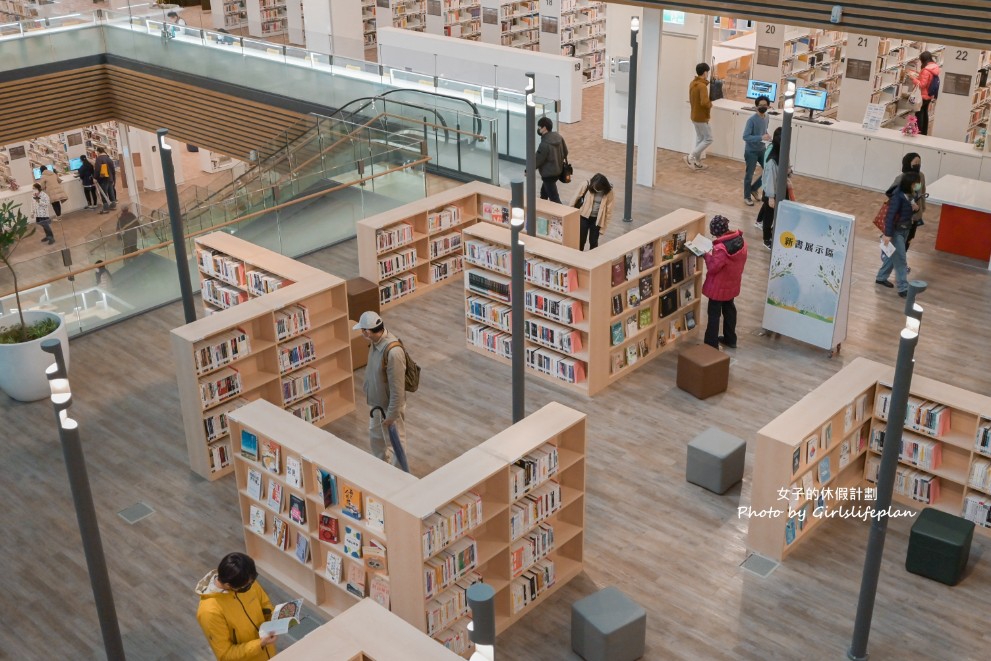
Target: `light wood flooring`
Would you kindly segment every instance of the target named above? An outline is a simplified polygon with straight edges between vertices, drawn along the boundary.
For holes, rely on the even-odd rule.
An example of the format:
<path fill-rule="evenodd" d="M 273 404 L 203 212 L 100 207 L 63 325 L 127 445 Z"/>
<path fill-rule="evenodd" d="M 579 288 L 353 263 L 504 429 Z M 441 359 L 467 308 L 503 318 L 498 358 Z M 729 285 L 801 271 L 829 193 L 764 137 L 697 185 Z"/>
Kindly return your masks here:
<path fill-rule="evenodd" d="M 685 482 L 685 443 L 712 424 L 753 442 L 757 430 L 858 355 L 892 364 L 902 319 L 903 299 L 873 283 L 879 255 L 870 221 L 879 202 L 877 194 L 801 178 L 795 183 L 801 201 L 858 214 L 858 228 L 848 336 L 838 357 L 791 340 L 758 336 L 768 259 L 751 224 L 757 211 L 739 203 L 743 164 L 709 157 L 707 172 L 691 173 L 676 154 L 659 152 L 658 187 L 635 189 L 635 226 L 681 206 L 722 213 L 744 229 L 752 249 L 739 306 L 740 342 L 733 355 L 730 391 L 702 402 L 674 387 L 676 356 L 666 354 L 593 399 L 580 397 L 539 379 L 527 380 L 527 410 L 557 400 L 589 413 L 585 572 L 498 639 L 499 657 L 511 661 L 577 660 L 570 650 L 570 603 L 604 586 L 616 585 L 648 610 L 647 659 L 844 659 L 850 641 L 868 526 L 857 521 L 831 521 L 766 579 L 744 571 L 746 526 L 736 507 L 750 503 L 751 451 L 743 484 L 720 497 Z M 188 470 L 168 333 L 182 322 L 181 305 L 173 304 L 71 342 L 74 415 L 81 423 L 88 466 L 126 648 L 130 659 L 207 659 L 212 656 L 194 618 L 197 600 L 192 587 L 227 552 L 244 548 L 233 477 L 209 484 Z M 0 497 L 6 502 L 0 558 L 6 579 L 0 630 L 0 659 L 101 659 L 101 641 L 61 453 L 49 403 L 17 404 L 4 397 L 0 402 Z M 386 312 L 385 321 L 405 342 L 424 370 L 420 391 L 410 398 L 408 428 L 412 472 L 424 475 L 511 424 L 510 369 L 465 349 L 461 290 L 453 284 Z M 890 524 L 869 649 L 873 659 L 988 659 L 991 640 L 985 620 L 991 609 L 991 543 L 976 538 L 966 579 L 952 588 L 904 572 L 909 521 L 896 519 Z M 919 301 L 926 308 L 915 372 L 987 394 L 991 382 L 987 346 L 991 324 L 991 278 L 978 264 L 933 252 L 937 217 L 932 213 L 909 254 L 914 275 L 931 285 Z M 601 141 L 599 88 L 585 92 L 586 121 L 563 129 L 580 175 L 601 169 L 622 189 L 624 147 Z M 356 248 L 352 241 L 306 257 L 306 262 L 347 278 L 357 274 Z M 330 425 L 329 430 L 365 448 L 367 407 L 359 404 L 358 411 Z M 115 513 L 140 500 L 157 512 L 133 526 Z M 625 232 L 620 198 L 606 240 Z M 274 599 L 287 595 L 263 578 Z"/>

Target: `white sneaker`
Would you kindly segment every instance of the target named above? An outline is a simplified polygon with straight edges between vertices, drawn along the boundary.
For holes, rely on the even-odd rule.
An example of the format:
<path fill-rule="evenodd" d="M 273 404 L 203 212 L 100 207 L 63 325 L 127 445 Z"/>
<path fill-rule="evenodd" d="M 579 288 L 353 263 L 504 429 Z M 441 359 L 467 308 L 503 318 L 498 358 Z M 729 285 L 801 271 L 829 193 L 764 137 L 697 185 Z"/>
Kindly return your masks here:
<path fill-rule="evenodd" d="M 692 158 L 690 154 L 686 154 L 683 159 L 690 169 L 696 169 L 699 167 Z"/>
<path fill-rule="evenodd" d="M 763 225 L 761 221 L 757 220 L 759 221 L 755 221 L 754 227 L 759 230 L 761 230 L 763 229 Z"/>
<path fill-rule="evenodd" d="M 745 197 L 743 201 L 748 206 L 754 206 L 754 202 L 751 197 Z"/>
<path fill-rule="evenodd" d="M 708 169 L 708 165 L 702 163 L 698 161 L 694 161 L 694 167 L 698 170 Z"/>

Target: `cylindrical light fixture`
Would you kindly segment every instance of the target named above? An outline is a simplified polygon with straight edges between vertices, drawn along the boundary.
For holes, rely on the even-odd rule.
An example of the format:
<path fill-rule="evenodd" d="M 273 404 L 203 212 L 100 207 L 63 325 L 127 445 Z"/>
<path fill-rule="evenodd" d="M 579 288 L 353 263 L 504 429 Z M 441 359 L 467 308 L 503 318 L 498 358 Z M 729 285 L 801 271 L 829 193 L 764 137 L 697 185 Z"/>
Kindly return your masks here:
<path fill-rule="evenodd" d="M 471 640 L 478 646 L 494 646 L 495 640 L 495 623 L 494 600 L 495 592 L 492 586 L 486 583 L 475 583 L 468 588 L 466 595 L 473 626 L 470 636 Z"/>

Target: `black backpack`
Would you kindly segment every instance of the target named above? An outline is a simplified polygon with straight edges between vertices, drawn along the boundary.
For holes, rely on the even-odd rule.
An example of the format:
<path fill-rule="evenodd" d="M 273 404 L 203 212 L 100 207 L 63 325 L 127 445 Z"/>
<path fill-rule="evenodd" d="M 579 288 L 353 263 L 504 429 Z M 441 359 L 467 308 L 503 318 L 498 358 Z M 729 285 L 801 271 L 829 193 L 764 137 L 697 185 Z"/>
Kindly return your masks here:
<path fill-rule="evenodd" d="M 723 87 L 723 80 L 714 77 L 710 80 L 709 89 L 709 97 L 710 101 L 715 101 L 724 98 Z"/>

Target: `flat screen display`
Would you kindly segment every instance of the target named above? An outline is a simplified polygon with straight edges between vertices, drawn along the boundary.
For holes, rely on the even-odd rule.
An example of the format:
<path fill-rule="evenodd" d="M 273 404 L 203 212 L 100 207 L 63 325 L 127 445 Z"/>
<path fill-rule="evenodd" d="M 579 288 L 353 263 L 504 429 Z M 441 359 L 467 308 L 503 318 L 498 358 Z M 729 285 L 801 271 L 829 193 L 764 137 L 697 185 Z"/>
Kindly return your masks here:
<path fill-rule="evenodd" d="M 794 107 L 808 109 L 821 112 L 825 111 L 827 102 L 827 93 L 825 90 L 812 88 L 797 88 Z"/>
<path fill-rule="evenodd" d="M 41 167 L 36 167 L 32 169 L 33 173 L 33 177 L 36 181 L 40 179 L 42 175 L 42 171 Z"/>
<path fill-rule="evenodd" d="M 776 101 L 776 97 L 778 84 L 773 82 L 760 81 L 751 79 L 749 81 L 746 96 L 749 99 L 755 99 L 762 95 L 767 96 L 772 103 Z"/>
<path fill-rule="evenodd" d="M 82 165 L 82 158 L 74 158 L 69 160 L 69 169 L 73 171 L 78 170 Z"/>

